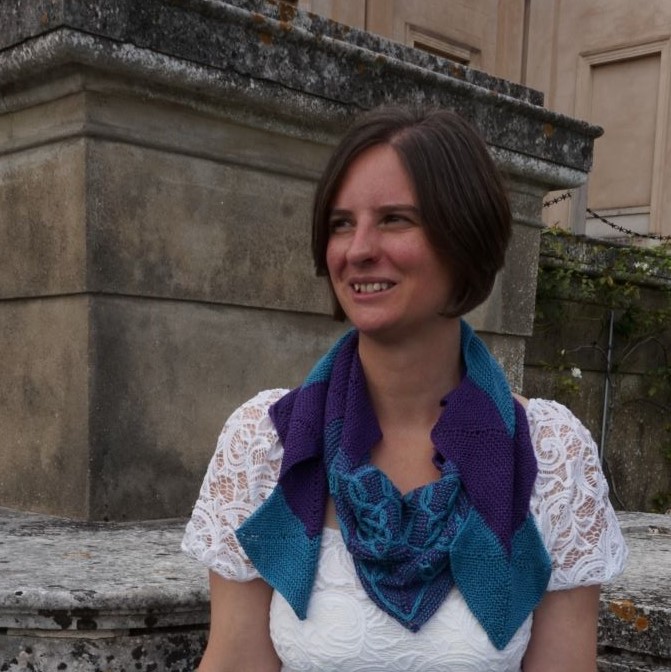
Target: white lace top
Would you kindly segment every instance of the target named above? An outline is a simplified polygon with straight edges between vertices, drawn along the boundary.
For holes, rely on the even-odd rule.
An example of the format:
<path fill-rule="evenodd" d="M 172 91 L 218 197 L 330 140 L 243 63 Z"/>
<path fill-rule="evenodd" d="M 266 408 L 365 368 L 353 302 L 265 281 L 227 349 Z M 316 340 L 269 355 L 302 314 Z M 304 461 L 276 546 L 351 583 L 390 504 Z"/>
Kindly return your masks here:
<path fill-rule="evenodd" d="M 483 670 L 518 672 L 531 634 L 532 615 L 526 620 L 505 649 L 497 652 L 456 588 L 418 633 L 411 633 L 370 601 L 357 578 L 352 560 L 338 530 L 325 528 L 316 579 L 305 621 L 299 621 L 285 599 L 276 592 L 271 602 L 270 627 L 272 640 L 285 672 L 413 672 L 479 672 Z M 600 468 L 596 447 L 589 433 L 568 409 L 552 401 L 530 400 L 527 410 L 532 442 L 536 450 L 539 471 L 529 505 L 553 562 L 549 591 L 606 582 L 623 570 L 627 552 L 615 515 L 608 499 L 608 488 Z M 283 449 L 268 414 L 268 407 L 288 390 L 263 391 L 235 411 L 223 429 L 182 542 L 182 550 L 225 578 L 243 582 L 259 576 L 238 543 L 234 532 L 271 492 L 278 476 Z"/>

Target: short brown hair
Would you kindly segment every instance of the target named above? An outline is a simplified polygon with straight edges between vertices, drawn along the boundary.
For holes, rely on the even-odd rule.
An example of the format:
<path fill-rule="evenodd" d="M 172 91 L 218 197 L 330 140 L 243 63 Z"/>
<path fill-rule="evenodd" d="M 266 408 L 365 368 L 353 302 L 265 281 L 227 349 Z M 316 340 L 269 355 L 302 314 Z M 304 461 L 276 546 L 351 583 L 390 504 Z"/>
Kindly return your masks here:
<path fill-rule="evenodd" d="M 507 247 L 511 234 L 511 214 L 507 194 L 502 178 L 478 132 L 457 113 L 442 109 L 427 110 L 391 107 L 383 107 L 366 113 L 350 128 L 332 155 L 318 184 L 314 199 L 312 229 L 312 251 L 317 275 L 328 275 L 326 253 L 329 237 L 329 214 L 343 178 L 352 161 L 366 150 L 377 145 L 389 145 L 395 149 L 415 188 L 422 221 L 428 240 L 451 271 L 455 290 L 453 301 L 444 310 L 444 316 L 453 317 L 465 314 L 483 302 L 491 292 L 497 273 L 503 266 Z M 344 320 L 345 315 L 334 296 L 334 318 Z"/>

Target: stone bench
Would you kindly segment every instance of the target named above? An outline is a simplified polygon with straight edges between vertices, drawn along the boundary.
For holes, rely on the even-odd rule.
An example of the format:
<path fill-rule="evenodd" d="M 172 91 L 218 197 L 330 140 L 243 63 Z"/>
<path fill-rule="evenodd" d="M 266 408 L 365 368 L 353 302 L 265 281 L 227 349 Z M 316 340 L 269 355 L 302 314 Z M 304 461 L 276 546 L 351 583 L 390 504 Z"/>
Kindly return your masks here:
<path fill-rule="evenodd" d="M 628 512 L 618 514 L 630 551 L 628 565 L 623 575 L 603 589 L 600 610 L 599 640 L 600 650 L 600 671 L 605 672 L 671 672 L 671 515 L 663 515 Z"/>
<path fill-rule="evenodd" d="M 116 672 L 132 670 L 166 672 L 193 670 L 206 642 L 209 617 L 207 571 L 181 553 L 179 546 L 184 526 L 184 520 L 155 521 L 136 523 L 89 523 L 0 509 L 0 670 L 34 669 L 43 672 Z"/>
<path fill-rule="evenodd" d="M 206 641 L 209 617 L 207 571 L 181 553 L 179 548 L 185 520 L 120 523 L 89 523 L 0 509 L 0 671 L 33 669 L 42 672 L 116 672 L 122 670 L 181 672 L 193 670 Z M 623 512 L 620 517 L 631 551 L 627 572 L 602 592 L 599 635 L 601 672 L 671 672 L 671 516 Z"/>

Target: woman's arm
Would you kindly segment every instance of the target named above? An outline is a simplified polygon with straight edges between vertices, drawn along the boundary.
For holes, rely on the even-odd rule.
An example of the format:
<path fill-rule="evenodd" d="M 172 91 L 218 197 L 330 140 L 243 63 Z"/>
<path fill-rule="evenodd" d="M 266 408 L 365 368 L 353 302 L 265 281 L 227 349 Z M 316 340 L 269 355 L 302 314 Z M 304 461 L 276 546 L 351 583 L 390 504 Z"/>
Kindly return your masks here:
<path fill-rule="evenodd" d="M 224 579 L 210 570 L 210 586 L 211 616 L 209 640 L 198 672 L 279 672 L 281 665 L 270 638 L 269 625 L 269 613 L 272 590 L 263 580 L 257 579 L 247 582 L 237 582 Z"/>
<path fill-rule="evenodd" d="M 597 629 L 600 587 L 596 585 L 548 592 L 534 612 L 531 637 L 523 663 L 523 672 L 596 672 L 596 662 Z"/>

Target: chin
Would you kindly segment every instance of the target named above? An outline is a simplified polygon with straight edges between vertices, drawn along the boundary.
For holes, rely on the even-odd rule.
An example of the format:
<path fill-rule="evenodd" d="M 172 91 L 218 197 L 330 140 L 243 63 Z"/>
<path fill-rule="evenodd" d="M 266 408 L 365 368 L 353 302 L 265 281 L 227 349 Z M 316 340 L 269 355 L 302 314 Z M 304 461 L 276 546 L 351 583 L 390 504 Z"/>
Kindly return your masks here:
<path fill-rule="evenodd" d="M 350 311 L 345 308 L 345 313 L 348 321 L 362 334 L 370 335 L 387 331 L 392 330 L 399 325 L 398 321 L 390 318 L 389 314 L 381 315 L 377 315 L 373 314 L 369 311 L 364 311 L 356 309 Z"/>
<path fill-rule="evenodd" d="M 412 336 L 413 330 L 404 325 L 378 322 L 369 322 L 360 321 L 358 322 L 352 322 L 353 326 L 357 329 L 360 335 L 366 338 L 382 342 L 388 342 L 401 340 Z"/>

